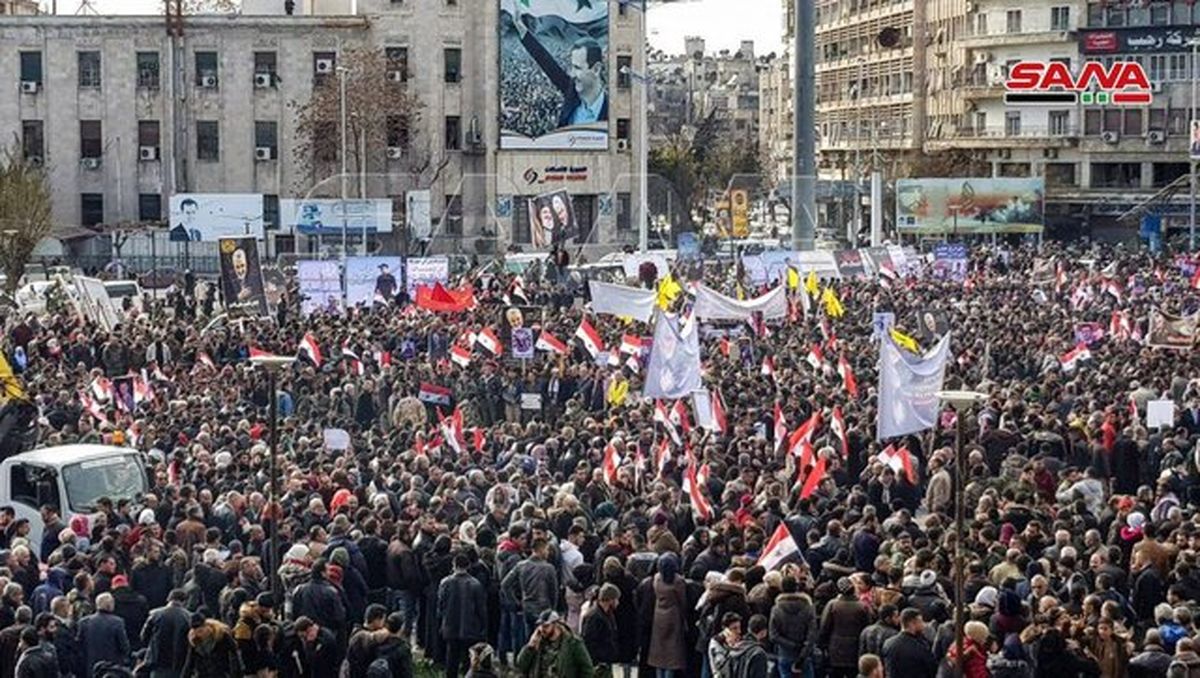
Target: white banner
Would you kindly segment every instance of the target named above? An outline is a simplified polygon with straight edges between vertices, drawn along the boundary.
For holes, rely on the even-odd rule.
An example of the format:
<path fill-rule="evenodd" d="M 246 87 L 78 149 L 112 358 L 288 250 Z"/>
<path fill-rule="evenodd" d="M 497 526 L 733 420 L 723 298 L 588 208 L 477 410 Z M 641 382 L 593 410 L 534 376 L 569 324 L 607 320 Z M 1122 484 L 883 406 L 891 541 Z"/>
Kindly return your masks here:
<path fill-rule="evenodd" d="M 680 328 L 676 329 L 677 319 L 665 315 L 660 312 L 655 323 L 654 340 L 646 372 L 646 379 L 643 394 L 645 398 L 683 398 L 702 388 L 699 341 L 699 329 L 694 315 Z"/>
<path fill-rule="evenodd" d="M 428 258 L 407 258 L 406 263 L 407 288 L 410 298 L 414 297 L 416 286 L 432 286 L 436 281 L 446 285 L 449 280 L 449 260 L 445 257 L 430 257 Z"/>
<path fill-rule="evenodd" d="M 429 238 L 432 232 L 431 209 L 431 199 L 429 190 L 416 190 L 406 192 L 406 221 L 411 237 L 416 240 L 424 240 Z"/>
<path fill-rule="evenodd" d="M 657 295 L 655 291 L 589 280 L 592 312 L 599 314 L 606 314 L 622 317 L 630 317 L 647 323 L 652 316 L 656 305 Z"/>
<path fill-rule="evenodd" d="M 264 231 L 263 200 L 262 194 L 206 194 L 173 194 L 170 201 L 169 220 L 169 240 L 173 242 L 192 241 L 214 242 L 223 238 L 253 237 L 262 240 Z"/>
<path fill-rule="evenodd" d="M 879 405 L 877 437 L 881 440 L 917 432 L 930 428 L 937 422 L 939 403 L 936 393 L 943 388 L 946 364 L 949 355 L 950 335 L 948 331 L 935 347 L 922 357 L 918 357 L 898 347 L 890 336 L 885 336 L 881 343 Z"/>
<path fill-rule="evenodd" d="M 702 284 L 697 291 L 694 307 L 695 316 L 703 320 L 730 320 L 743 321 L 751 319 L 755 312 L 761 312 L 764 320 L 783 318 L 788 314 L 788 306 L 784 288 L 779 286 L 756 298 L 744 301 L 740 301 L 722 294 Z"/>
<path fill-rule="evenodd" d="M 390 199 L 346 200 L 343 207 L 343 201 L 336 199 L 282 199 L 280 204 L 283 232 L 295 231 L 303 235 L 340 235 L 344 229 L 351 235 L 361 235 L 364 231 L 368 233 L 390 233 L 392 229 L 392 203 Z"/>
<path fill-rule="evenodd" d="M 318 311 L 336 314 L 341 312 L 343 305 L 343 294 L 340 268 L 337 261 L 302 260 L 297 262 L 297 275 L 299 291 L 301 298 L 300 304 L 301 312 L 306 316 Z"/>

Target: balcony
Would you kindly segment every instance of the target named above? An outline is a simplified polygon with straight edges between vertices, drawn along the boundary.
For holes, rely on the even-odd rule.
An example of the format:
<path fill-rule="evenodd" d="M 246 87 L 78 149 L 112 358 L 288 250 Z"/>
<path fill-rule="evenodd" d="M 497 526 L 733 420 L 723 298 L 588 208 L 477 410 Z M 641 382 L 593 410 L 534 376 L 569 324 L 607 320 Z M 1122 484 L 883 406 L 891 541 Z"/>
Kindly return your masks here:
<path fill-rule="evenodd" d="M 964 127 L 938 138 L 928 138 L 926 145 L 929 150 L 938 151 L 968 148 L 981 149 L 1046 148 L 1065 148 L 1077 145 L 1079 131 L 1075 125 L 1048 127 L 1023 127 L 1018 130 L 1011 130 L 1000 127 Z"/>
<path fill-rule="evenodd" d="M 1009 47 L 1025 45 L 1032 45 L 1062 43 L 1072 42 L 1077 38 L 1074 30 L 1051 30 L 1049 31 L 1035 31 L 971 33 L 963 36 L 958 41 L 961 46 L 970 49 Z"/>

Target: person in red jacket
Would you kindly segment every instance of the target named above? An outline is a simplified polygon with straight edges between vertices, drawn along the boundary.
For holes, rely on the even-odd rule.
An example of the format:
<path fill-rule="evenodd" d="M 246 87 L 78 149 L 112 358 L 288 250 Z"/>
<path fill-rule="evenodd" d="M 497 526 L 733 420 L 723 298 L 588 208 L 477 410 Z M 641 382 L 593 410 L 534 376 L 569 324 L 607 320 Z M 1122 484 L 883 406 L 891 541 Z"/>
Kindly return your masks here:
<path fill-rule="evenodd" d="M 989 654 L 989 631 L 987 626 L 981 622 L 971 621 L 965 625 L 964 634 L 963 655 L 965 659 L 963 665 L 963 678 L 988 678 L 987 661 Z M 952 644 L 947 655 L 952 667 L 958 663 L 957 647 Z"/>

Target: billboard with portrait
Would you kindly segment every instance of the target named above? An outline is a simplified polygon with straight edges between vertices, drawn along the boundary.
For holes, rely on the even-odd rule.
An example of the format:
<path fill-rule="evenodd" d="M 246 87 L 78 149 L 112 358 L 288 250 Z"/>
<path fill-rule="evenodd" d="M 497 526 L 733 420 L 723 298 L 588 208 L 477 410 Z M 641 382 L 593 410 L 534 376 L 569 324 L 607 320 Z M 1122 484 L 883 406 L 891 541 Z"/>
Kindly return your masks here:
<path fill-rule="evenodd" d="M 896 192 L 897 226 L 904 234 L 945 234 L 1040 233 L 1044 227 L 1044 180 L 1040 178 L 925 178 L 897 180 Z"/>
<path fill-rule="evenodd" d="M 354 257 L 346 259 L 346 303 L 351 307 L 358 305 L 370 307 L 376 304 L 385 305 L 392 302 L 399 291 L 399 280 L 401 275 L 402 259 L 398 257 Z"/>
<path fill-rule="evenodd" d="M 500 0 L 500 148 L 507 150 L 608 150 L 609 83 L 614 74 L 607 73 L 609 18 L 609 3 L 605 0 Z"/>
<path fill-rule="evenodd" d="M 173 242 L 198 241 L 215 242 L 223 238 L 240 238 L 248 236 L 263 239 L 264 224 L 263 196 L 259 194 L 210 194 L 192 193 L 171 195 L 169 214 L 169 240 Z"/>
<path fill-rule="evenodd" d="M 306 236 L 321 235 L 325 236 L 340 235 L 344 229 L 352 235 L 382 233 L 390 233 L 392 229 L 392 203 L 390 199 L 348 200 L 344 202 L 338 199 L 284 199 L 279 202 L 284 230 L 292 230 Z"/>
<path fill-rule="evenodd" d="M 531 198 L 528 202 L 531 240 L 534 247 L 549 248 L 575 237 L 576 222 L 572 198 L 565 188 Z"/>
<path fill-rule="evenodd" d="M 340 314 L 342 307 L 342 285 L 338 261 L 329 261 L 302 260 L 297 262 L 297 277 L 299 289 L 301 313 L 307 316 L 318 311 L 333 314 Z"/>
<path fill-rule="evenodd" d="M 269 315 L 269 311 L 261 265 L 257 249 L 257 241 L 252 237 L 246 238 L 224 238 L 219 241 L 220 275 L 225 308 L 230 317 L 252 317 Z"/>

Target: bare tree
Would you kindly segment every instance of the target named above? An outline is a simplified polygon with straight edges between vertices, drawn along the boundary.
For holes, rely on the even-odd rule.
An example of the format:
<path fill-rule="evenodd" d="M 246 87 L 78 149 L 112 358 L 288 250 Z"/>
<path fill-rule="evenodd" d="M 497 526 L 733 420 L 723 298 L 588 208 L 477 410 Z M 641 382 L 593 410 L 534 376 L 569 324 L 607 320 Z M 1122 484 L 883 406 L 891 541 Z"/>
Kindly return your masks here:
<path fill-rule="evenodd" d="M 51 195 L 45 168 L 27 161 L 19 145 L 15 144 L 0 155 L 0 267 L 6 276 L 5 290 L 10 296 L 17 289 L 33 250 L 41 240 L 49 236 L 53 227 L 51 217 Z"/>
<path fill-rule="evenodd" d="M 186 15 L 207 14 L 230 14 L 240 10 L 240 0 L 183 0 L 182 12 Z M 176 0 L 163 0 L 164 11 L 169 11 Z"/>
<path fill-rule="evenodd" d="M 360 154 L 360 142 L 365 149 L 368 169 L 386 166 L 388 147 L 402 148 L 408 165 L 426 168 L 438 164 L 412 147 L 411 138 L 419 123 L 422 105 L 406 84 L 396 79 L 405 65 L 391 62 L 382 51 L 354 48 L 339 54 L 339 68 L 345 68 L 346 86 L 345 90 L 347 151 L 348 165 L 356 172 L 364 159 Z M 314 86 L 311 98 L 304 102 L 290 102 L 296 117 L 295 161 L 315 177 L 337 174 L 342 142 L 340 74 L 332 73 Z"/>

